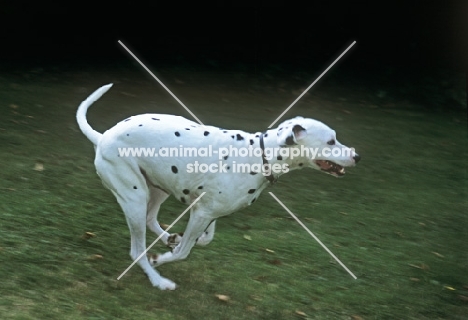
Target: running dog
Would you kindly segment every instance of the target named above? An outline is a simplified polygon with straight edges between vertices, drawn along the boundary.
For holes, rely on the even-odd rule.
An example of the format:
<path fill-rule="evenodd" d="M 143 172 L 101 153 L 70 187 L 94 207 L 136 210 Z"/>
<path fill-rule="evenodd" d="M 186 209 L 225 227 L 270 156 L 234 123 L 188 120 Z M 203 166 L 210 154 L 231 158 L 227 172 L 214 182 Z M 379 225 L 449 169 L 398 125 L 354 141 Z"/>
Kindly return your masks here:
<path fill-rule="evenodd" d="M 213 239 L 216 219 L 227 215 L 252 204 L 267 186 L 274 183 L 280 175 L 288 171 L 308 167 L 339 177 L 345 175 L 345 167 L 354 166 L 361 158 L 354 150 L 338 143 L 335 131 L 317 120 L 299 117 L 283 122 L 276 128 L 265 132 L 249 133 L 238 130 L 226 130 L 211 126 L 204 126 L 179 116 L 160 114 L 144 114 L 131 117 L 120 122 L 102 134 L 94 130 L 87 122 L 86 113 L 91 104 L 98 99 L 112 87 L 111 83 L 98 89 L 80 104 L 77 113 L 77 122 L 84 135 L 94 144 L 96 153 L 94 164 L 104 186 L 111 190 L 124 212 L 131 234 L 131 258 L 135 260 L 146 251 L 146 227 L 158 235 L 165 244 L 174 248 L 170 251 L 149 259 L 145 256 L 137 262 L 150 279 L 152 285 L 163 290 L 172 290 L 176 288 L 175 282 L 161 276 L 154 267 L 169 262 L 185 259 L 195 244 L 206 245 Z M 215 154 L 204 156 L 197 155 L 172 157 L 152 156 L 127 156 L 119 151 L 131 148 L 153 148 L 157 151 L 181 146 L 200 149 L 211 146 L 212 150 L 224 148 L 255 148 L 261 152 L 244 156 Z M 183 234 L 169 234 L 158 224 L 157 217 L 161 205 L 171 194 L 184 204 L 189 204 L 206 192 L 192 207 L 188 224 Z M 196 163 L 219 167 L 223 172 L 200 171 L 193 170 Z M 313 157 L 300 151 L 305 149 L 317 150 Z M 251 170 L 236 171 L 239 164 Z M 266 150 L 275 150 L 268 158 Z"/>

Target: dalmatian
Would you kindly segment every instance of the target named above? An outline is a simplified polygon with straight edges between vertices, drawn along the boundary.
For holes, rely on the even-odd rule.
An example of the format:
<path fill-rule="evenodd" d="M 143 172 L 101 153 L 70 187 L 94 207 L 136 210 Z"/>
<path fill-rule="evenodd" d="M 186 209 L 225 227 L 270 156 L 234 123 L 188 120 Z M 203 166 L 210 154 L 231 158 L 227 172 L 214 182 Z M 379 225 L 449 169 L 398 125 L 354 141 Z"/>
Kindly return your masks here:
<path fill-rule="evenodd" d="M 213 239 L 216 219 L 230 214 L 254 203 L 264 189 L 275 182 L 279 176 L 289 171 L 309 167 L 341 178 L 345 173 L 345 167 L 353 167 L 361 158 L 354 150 L 339 143 L 334 130 L 317 120 L 299 117 L 281 123 L 277 128 L 255 133 L 249 133 L 239 130 L 229 130 L 196 123 L 180 116 L 161 114 L 141 114 L 123 120 L 102 134 L 93 129 L 87 121 L 86 114 L 89 107 L 112 87 L 111 83 L 98 89 L 79 105 L 76 116 L 79 128 L 95 147 L 95 168 L 105 187 L 113 193 L 124 212 L 131 236 L 130 256 L 134 261 L 141 257 L 137 262 L 147 275 L 152 285 L 163 290 L 173 290 L 177 287 L 174 282 L 160 275 L 156 268 L 165 263 L 186 259 L 195 244 L 206 245 Z M 143 156 L 124 156 L 118 151 L 124 148 L 143 148 L 152 147 L 156 150 L 182 146 L 205 148 L 210 145 L 213 151 L 222 148 L 256 148 L 262 152 L 245 156 L 234 154 L 220 156 L 215 154 L 171 157 Z M 183 234 L 168 234 L 158 222 L 157 216 L 162 204 L 171 194 L 184 204 L 192 204 L 201 194 L 205 194 L 190 208 L 190 217 Z M 161 237 L 161 241 L 173 249 L 165 253 L 150 257 L 144 255 L 147 228 Z M 223 170 L 218 172 L 189 170 L 195 162 L 220 165 Z M 294 157 L 292 152 L 305 147 L 319 150 L 313 157 L 302 153 Z M 252 170 L 234 171 L 236 165 L 241 163 L 247 168 L 257 168 Z M 265 150 L 273 150 L 268 158 Z M 329 153 L 319 152 L 328 148 Z M 286 157 L 284 151 L 290 151 Z M 282 170 L 270 170 L 276 167 Z"/>

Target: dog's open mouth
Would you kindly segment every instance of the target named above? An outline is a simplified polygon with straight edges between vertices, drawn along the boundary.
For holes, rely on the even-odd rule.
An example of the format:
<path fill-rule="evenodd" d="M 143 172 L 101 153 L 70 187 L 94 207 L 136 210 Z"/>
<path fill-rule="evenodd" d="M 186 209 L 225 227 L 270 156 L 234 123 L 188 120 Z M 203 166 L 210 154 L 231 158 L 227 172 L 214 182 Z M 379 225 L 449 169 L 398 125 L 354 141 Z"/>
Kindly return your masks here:
<path fill-rule="evenodd" d="M 335 163 L 328 160 L 314 160 L 314 163 L 319 166 L 321 170 L 338 177 L 345 175 L 345 168 Z"/>

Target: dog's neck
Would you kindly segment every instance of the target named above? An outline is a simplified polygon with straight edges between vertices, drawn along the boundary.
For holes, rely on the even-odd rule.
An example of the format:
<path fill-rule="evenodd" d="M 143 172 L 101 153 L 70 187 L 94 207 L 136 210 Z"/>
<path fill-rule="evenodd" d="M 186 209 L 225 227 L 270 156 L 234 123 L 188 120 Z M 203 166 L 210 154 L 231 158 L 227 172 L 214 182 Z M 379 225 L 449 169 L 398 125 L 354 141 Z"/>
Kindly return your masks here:
<path fill-rule="evenodd" d="M 265 153 L 264 136 L 264 135 L 262 132 L 260 135 L 260 147 L 262 151 L 262 160 L 264 168 L 269 164 Z M 266 179 L 272 184 L 276 183 L 277 179 L 278 179 L 279 175 L 276 178 L 273 171 L 272 171 L 267 175 L 265 175 Z"/>
<path fill-rule="evenodd" d="M 308 159 L 302 155 L 297 156 L 292 159 L 291 160 L 291 156 L 281 156 L 280 149 L 285 148 L 299 148 L 299 146 L 289 146 L 285 147 L 278 144 L 277 139 L 277 129 L 270 129 L 260 135 L 260 146 L 262 150 L 269 149 L 271 153 L 272 149 L 274 151 L 273 155 L 264 153 L 262 159 L 264 165 L 267 164 L 271 167 L 275 165 L 279 165 L 282 169 L 286 165 L 288 169 L 288 172 L 294 170 L 301 169 L 307 166 L 308 162 Z M 274 183 L 279 177 L 287 172 L 279 171 L 281 172 L 274 172 L 272 171 L 271 175 L 265 176 L 270 183 Z M 267 159 L 266 156 L 270 156 Z"/>

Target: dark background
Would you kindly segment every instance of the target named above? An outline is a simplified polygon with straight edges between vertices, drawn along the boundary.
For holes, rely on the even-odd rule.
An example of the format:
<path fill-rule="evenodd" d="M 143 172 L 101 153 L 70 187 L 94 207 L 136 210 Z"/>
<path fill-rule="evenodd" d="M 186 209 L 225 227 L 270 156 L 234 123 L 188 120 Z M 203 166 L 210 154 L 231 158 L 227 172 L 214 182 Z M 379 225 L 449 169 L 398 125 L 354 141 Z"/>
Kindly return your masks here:
<path fill-rule="evenodd" d="M 310 74 L 302 80 L 302 86 L 316 78 L 336 57 L 354 41 L 355 45 L 327 75 L 328 80 L 336 74 L 339 81 L 374 90 L 377 96 L 383 90 L 406 97 L 411 95 L 413 100 L 430 109 L 466 110 L 466 77 L 468 50 L 468 0 L 452 1 L 321 1 L 301 2 L 271 1 L 242 3 L 237 1 L 221 2 L 217 4 L 199 6 L 174 3 L 170 6 L 160 0 L 144 3 L 122 2 L 103 5 L 80 3 L 50 5 L 16 2 L 2 6 L 0 72 L 27 72 L 39 69 L 44 71 L 57 70 L 61 72 L 104 70 L 115 70 L 119 67 L 140 68 L 131 65 L 135 60 L 116 42 L 120 40 L 154 72 L 163 68 L 224 74 L 240 72 L 255 78 L 280 70 L 274 77 L 293 79 L 296 74 Z"/>
<path fill-rule="evenodd" d="M 340 2 L 336 1 L 288 2 L 273 2 L 242 4 L 236 1 L 230 1 L 208 6 L 187 6 L 182 3 L 169 7 L 156 0 L 147 4 L 128 2 L 113 3 L 106 6 L 73 2 L 67 4 L 45 5 L 39 2 L 2 4 L 2 44 L 1 57 L 3 62 L 25 64 L 73 62 L 102 63 L 130 59 L 116 41 L 121 40 L 146 60 L 158 64 L 175 64 L 179 63 L 202 64 L 214 59 L 220 68 L 230 68 L 237 63 L 257 67 L 267 63 L 305 66 L 317 63 L 322 65 L 327 61 L 331 61 L 354 40 L 358 43 L 346 58 L 348 67 L 365 68 L 369 64 L 422 68 L 442 67 L 457 70 L 466 70 L 468 27 L 466 22 L 468 16 L 467 1 L 354 1 Z"/>

